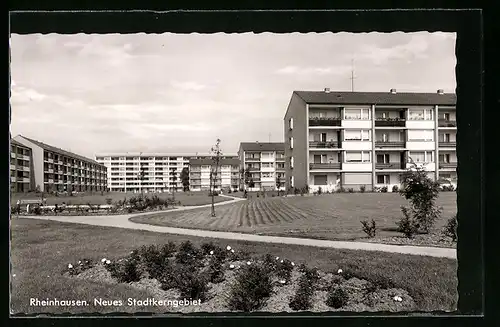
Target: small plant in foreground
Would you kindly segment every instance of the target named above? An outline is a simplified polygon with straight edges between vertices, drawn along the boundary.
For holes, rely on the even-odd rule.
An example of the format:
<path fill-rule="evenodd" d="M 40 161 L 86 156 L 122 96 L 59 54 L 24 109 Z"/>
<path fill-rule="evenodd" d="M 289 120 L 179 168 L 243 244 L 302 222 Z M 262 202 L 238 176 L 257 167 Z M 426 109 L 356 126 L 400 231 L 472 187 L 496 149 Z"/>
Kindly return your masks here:
<path fill-rule="evenodd" d="M 388 191 L 388 187 L 386 186 L 384 186 L 380 188 L 380 191 L 383 193 L 387 193 Z"/>
<path fill-rule="evenodd" d="M 108 264 L 105 263 L 106 270 L 110 271 L 112 277 L 116 278 L 119 282 L 124 283 L 135 282 L 140 280 L 140 272 L 138 268 L 140 261 L 140 257 L 137 251 L 132 251 L 132 253 L 126 258 L 119 262 L 112 262 Z"/>
<path fill-rule="evenodd" d="M 411 238 L 418 232 L 418 225 L 414 219 L 410 209 L 406 207 L 402 207 L 401 210 L 402 208 L 403 217 L 397 222 L 398 230 L 399 232 L 403 233 L 406 237 Z"/>
<path fill-rule="evenodd" d="M 397 185 L 393 185 L 392 190 L 393 193 L 395 193 L 399 192 L 399 187 Z"/>
<path fill-rule="evenodd" d="M 162 254 L 158 248 L 154 244 L 149 246 L 145 246 L 141 247 L 139 251 L 141 258 L 141 262 L 148 275 L 152 278 L 158 279 L 165 264 L 166 258 L 162 256 Z"/>
<path fill-rule="evenodd" d="M 164 244 L 159 248 L 161 255 L 164 259 L 168 258 L 174 254 L 177 248 L 174 242 L 170 241 L 169 242 Z"/>
<path fill-rule="evenodd" d="M 279 260 L 279 261 L 276 265 L 275 271 L 274 272 L 276 276 L 277 277 L 282 280 L 288 281 L 290 278 L 293 268 L 293 266 L 290 260 L 285 259 L 283 260 Z"/>
<path fill-rule="evenodd" d="M 298 280 L 299 285 L 297 290 L 290 302 L 289 305 L 291 309 L 296 311 L 301 310 L 308 310 L 311 306 L 311 299 L 314 293 L 314 287 L 319 278 L 316 270 L 307 268 L 306 266 L 301 267 L 302 275 Z"/>
<path fill-rule="evenodd" d="M 337 287 L 329 291 L 328 296 L 326 302 L 327 305 L 333 308 L 338 309 L 343 307 L 348 304 L 349 298 L 348 294 L 343 288 Z"/>
<path fill-rule="evenodd" d="M 178 249 L 178 251 L 175 258 L 177 263 L 182 264 L 189 265 L 198 264 L 200 263 L 201 255 L 202 255 L 199 249 L 197 249 L 190 241 L 186 241 L 182 243 L 181 243 Z"/>
<path fill-rule="evenodd" d="M 443 234 L 449 237 L 451 237 L 453 242 L 457 241 L 457 231 L 458 223 L 457 216 L 455 213 L 455 215 L 448 219 L 448 220 L 443 230 Z"/>
<path fill-rule="evenodd" d="M 230 292 L 228 306 L 232 310 L 248 312 L 258 310 L 265 302 L 271 294 L 273 288 L 271 278 L 271 273 L 269 269 L 259 264 L 247 266 L 236 276 L 236 281 L 232 286 Z"/>
<path fill-rule="evenodd" d="M 210 242 L 205 242 L 201 244 L 201 250 L 204 255 L 209 255 L 211 251 L 215 251 L 215 249 L 219 246 L 215 245 L 212 241 Z"/>
<path fill-rule="evenodd" d="M 354 189 L 352 188 L 348 188 L 348 192 L 350 193 L 354 193 Z"/>
<path fill-rule="evenodd" d="M 376 236 L 376 223 L 373 219 L 369 222 L 366 220 L 361 221 L 363 233 L 364 231 L 368 236 L 368 237 L 372 238 Z"/>
<path fill-rule="evenodd" d="M 360 191 L 361 193 L 365 193 L 366 191 L 366 185 L 361 185 L 360 187 Z"/>
<path fill-rule="evenodd" d="M 208 278 L 210 282 L 216 284 L 221 282 L 224 280 L 224 276 L 223 261 L 219 258 L 215 256 L 212 256 L 209 262 L 209 264 L 207 270 Z"/>

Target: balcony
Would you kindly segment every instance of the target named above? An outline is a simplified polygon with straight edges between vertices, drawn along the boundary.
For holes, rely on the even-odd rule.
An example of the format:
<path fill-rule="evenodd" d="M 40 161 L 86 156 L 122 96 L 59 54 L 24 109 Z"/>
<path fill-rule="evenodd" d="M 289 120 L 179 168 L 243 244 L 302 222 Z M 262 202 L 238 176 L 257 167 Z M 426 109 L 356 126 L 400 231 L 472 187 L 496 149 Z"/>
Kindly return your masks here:
<path fill-rule="evenodd" d="M 456 142 L 449 142 L 439 141 L 439 147 L 456 147 Z"/>
<path fill-rule="evenodd" d="M 331 117 L 333 118 L 327 117 L 310 117 L 309 120 L 309 125 L 310 127 L 317 126 L 341 126 L 341 121 L 340 117 Z"/>
<path fill-rule="evenodd" d="M 439 169 L 448 169 L 457 168 L 457 162 L 446 162 L 448 163 L 443 162 L 439 162 Z"/>
<path fill-rule="evenodd" d="M 309 164 L 309 166 L 310 170 L 321 169 L 341 169 L 341 163 L 339 162 L 335 163 L 313 163 Z"/>
<path fill-rule="evenodd" d="M 245 161 L 252 161 L 257 162 L 261 160 L 261 158 L 259 157 L 245 157 Z"/>
<path fill-rule="evenodd" d="M 375 127 L 404 127 L 405 125 L 405 119 L 397 118 L 376 118 L 375 123 Z"/>
<path fill-rule="evenodd" d="M 260 171 L 260 167 L 247 167 L 246 169 L 249 171 Z"/>
<path fill-rule="evenodd" d="M 312 148 L 322 148 L 320 149 L 329 148 L 339 148 L 339 143 L 338 141 L 322 142 L 316 141 L 313 141 L 309 142 L 309 147 Z"/>
<path fill-rule="evenodd" d="M 395 162 L 393 163 L 376 163 L 375 167 L 377 170 L 392 169 L 405 169 L 406 167 L 406 165 L 399 162 Z"/>
<path fill-rule="evenodd" d="M 404 148 L 405 146 L 405 141 L 376 141 L 375 144 L 376 147 L 381 148 Z"/>
<path fill-rule="evenodd" d="M 438 127 L 456 127 L 456 121 L 450 120 L 439 119 L 438 122 Z"/>

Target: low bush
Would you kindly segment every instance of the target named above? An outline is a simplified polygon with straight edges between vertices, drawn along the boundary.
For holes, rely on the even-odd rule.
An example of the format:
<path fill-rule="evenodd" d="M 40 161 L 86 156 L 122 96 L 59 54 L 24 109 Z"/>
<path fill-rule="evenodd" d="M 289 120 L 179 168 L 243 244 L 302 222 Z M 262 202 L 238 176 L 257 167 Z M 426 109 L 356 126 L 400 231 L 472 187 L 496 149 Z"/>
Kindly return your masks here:
<path fill-rule="evenodd" d="M 399 192 L 399 187 L 397 185 L 393 185 L 392 190 L 393 193 L 395 193 Z"/>
<path fill-rule="evenodd" d="M 144 268 L 148 274 L 152 278 L 159 279 L 162 271 L 166 263 L 167 258 L 164 257 L 158 247 L 154 245 L 144 246 L 139 249 L 139 254 L 141 258 L 141 263 Z"/>
<path fill-rule="evenodd" d="M 376 236 L 376 223 L 373 219 L 369 222 L 366 220 L 361 221 L 363 233 L 364 231 L 368 236 L 368 237 L 372 238 Z"/>
<path fill-rule="evenodd" d="M 106 198 L 105 200 L 107 205 L 111 205 L 113 203 L 113 199 L 111 198 Z"/>
<path fill-rule="evenodd" d="M 224 274 L 223 259 L 222 261 L 219 257 L 213 256 L 210 259 L 207 269 L 208 280 L 212 283 L 216 284 L 222 282 L 224 279 Z"/>
<path fill-rule="evenodd" d="M 199 299 L 205 301 L 208 290 L 208 284 L 209 280 L 206 275 L 204 275 L 191 265 L 176 264 L 168 263 L 163 270 L 160 279 L 162 289 L 167 290 L 175 288 L 179 290 L 182 297 L 195 300 Z"/>
<path fill-rule="evenodd" d="M 387 193 L 388 191 L 388 187 L 386 186 L 384 186 L 380 188 L 380 191 L 383 193 Z"/>
<path fill-rule="evenodd" d="M 457 216 L 455 213 L 455 215 L 448 219 L 446 224 L 443 230 L 443 234 L 451 238 L 453 242 L 457 241 L 457 231 L 458 223 Z"/>
<path fill-rule="evenodd" d="M 398 232 L 399 232 L 403 233 L 406 237 L 411 238 L 417 233 L 419 228 L 418 224 L 414 218 L 413 215 L 411 208 L 403 207 L 401 208 L 403 215 L 403 217 L 397 222 Z"/>
<path fill-rule="evenodd" d="M 293 268 L 293 266 L 290 260 L 284 259 L 285 260 L 281 260 L 276 264 L 274 272 L 276 276 L 280 279 L 285 279 L 283 280 L 288 281 L 290 279 Z"/>
<path fill-rule="evenodd" d="M 317 194 L 320 195 L 324 192 L 323 191 L 321 187 L 319 187 L 317 191 Z"/>
<path fill-rule="evenodd" d="M 202 254 L 200 250 L 195 247 L 190 241 L 186 241 L 181 243 L 178 249 L 175 259 L 177 263 L 187 265 L 199 265 L 202 258 Z"/>
<path fill-rule="evenodd" d="M 262 265 L 256 263 L 255 265 L 245 266 L 237 276 L 235 282 L 230 289 L 228 305 L 231 310 L 248 312 L 257 310 L 262 307 L 262 306 L 271 294 L 273 289 L 270 270 Z"/>
<path fill-rule="evenodd" d="M 452 185 L 444 185 L 443 187 L 442 185 L 441 191 L 448 192 L 450 192 L 455 191 L 455 187 Z"/>
<path fill-rule="evenodd" d="M 360 191 L 361 193 L 365 193 L 366 189 L 366 185 L 361 185 L 360 187 Z"/>
<path fill-rule="evenodd" d="M 338 287 L 336 287 L 331 289 L 328 293 L 328 298 L 327 296 L 326 304 L 331 307 L 337 309 L 344 307 L 348 303 L 349 299 L 348 293 L 342 288 Z"/>
<path fill-rule="evenodd" d="M 348 192 L 350 193 L 354 193 L 354 189 L 352 188 L 348 188 Z"/>
<path fill-rule="evenodd" d="M 42 209 L 39 207 L 34 207 L 33 209 L 33 213 L 36 215 L 41 215 L 42 213 Z"/>
<path fill-rule="evenodd" d="M 141 275 L 138 266 L 140 262 L 140 258 L 139 254 L 137 250 L 134 250 L 129 256 L 125 258 L 121 261 L 112 262 L 109 264 L 105 264 L 106 269 L 110 272 L 112 277 L 116 278 L 119 282 L 124 283 L 135 282 L 140 280 Z"/>
<path fill-rule="evenodd" d="M 71 276 L 77 275 L 83 272 L 84 271 L 94 267 L 95 263 L 90 259 L 83 259 L 76 262 L 78 263 L 72 264 L 72 268 L 67 267 L 67 269 L 66 269 Z"/>
<path fill-rule="evenodd" d="M 314 287 L 316 283 L 319 279 L 316 269 L 310 269 L 304 266 L 301 266 L 302 275 L 299 279 L 298 284 L 298 288 L 295 294 L 289 303 L 290 308 L 295 311 L 302 310 L 308 310 L 311 306 L 311 299 L 314 293 Z"/>

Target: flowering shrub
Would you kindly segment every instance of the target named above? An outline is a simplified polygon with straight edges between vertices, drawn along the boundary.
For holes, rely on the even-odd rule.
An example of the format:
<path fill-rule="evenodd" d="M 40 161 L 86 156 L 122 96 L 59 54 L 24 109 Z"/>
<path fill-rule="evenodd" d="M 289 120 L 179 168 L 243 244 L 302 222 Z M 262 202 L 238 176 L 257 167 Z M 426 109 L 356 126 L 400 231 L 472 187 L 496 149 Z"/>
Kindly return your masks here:
<path fill-rule="evenodd" d="M 210 259 L 209 264 L 207 268 L 207 272 L 208 278 L 210 282 L 216 284 L 222 282 L 224 279 L 224 275 L 223 262 L 220 258 L 216 256 L 212 256 Z"/>
<path fill-rule="evenodd" d="M 230 309 L 247 312 L 253 311 L 259 309 L 264 304 L 266 300 L 271 294 L 272 290 L 271 271 L 266 267 L 261 264 L 256 264 L 254 265 L 249 265 L 244 267 L 236 277 L 236 281 L 232 286 L 230 292 L 228 304 Z"/>
<path fill-rule="evenodd" d="M 289 280 L 293 269 L 293 266 L 290 260 L 284 259 L 285 260 L 281 260 L 276 264 L 274 273 L 279 279 L 283 279 L 287 282 Z"/>
<path fill-rule="evenodd" d="M 369 222 L 366 220 L 361 221 L 362 227 L 363 232 L 364 232 L 371 238 L 375 237 L 376 235 L 376 224 L 374 220 L 373 219 Z"/>
<path fill-rule="evenodd" d="M 71 276 L 77 275 L 88 269 L 92 268 L 95 264 L 91 259 L 84 259 L 80 260 L 76 263 L 71 263 L 67 265 L 67 271 Z"/>
<path fill-rule="evenodd" d="M 201 246 L 202 253 L 205 255 L 209 255 L 211 251 L 214 251 L 215 253 L 216 248 L 218 248 L 219 247 L 212 242 L 203 242 Z"/>
<path fill-rule="evenodd" d="M 140 257 L 138 251 L 134 249 L 130 255 L 122 260 L 108 263 L 105 260 L 103 263 L 108 271 L 110 271 L 112 277 L 116 278 L 119 282 L 124 283 L 135 282 L 140 280 L 141 275 L 138 266 L 140 262 Z"/>
<path fill-rule="evenodd" d="M 344 307 L 348 303 L 349 299 L 348 293 L 342 288 L 338 287 L 334 287 L 336 288 L 333 288 L 329 291 L 327 301 L 326 299 L 326 304 L 331 307 L 337 309 Z"/>
<path fill-rule="evenodd" d="M 167 263 L 164 268 L 160 277 L 161 287 L 164 290 L 168 290 L 174 288 L 178 289 L 183 297 L 187 298 L 205 300 L 208 289 L 208 278 L 191 265 L 185 265 L 177 263 L 173 264 Z"/>

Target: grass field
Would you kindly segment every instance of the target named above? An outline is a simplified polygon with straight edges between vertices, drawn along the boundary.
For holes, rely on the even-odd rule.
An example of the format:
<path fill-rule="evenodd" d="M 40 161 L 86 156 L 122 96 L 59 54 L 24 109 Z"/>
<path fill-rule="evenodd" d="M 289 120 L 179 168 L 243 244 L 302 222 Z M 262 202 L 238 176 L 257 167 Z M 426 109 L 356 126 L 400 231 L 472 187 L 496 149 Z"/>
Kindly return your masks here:
<path fill-rule="evenodd" d="M 211 217 L 209 209 L 203 208 L 186 211 L 137 216 L 129 219 L 134 222 L 156 225 L 224 231 L 259 233 L 270 235 L 305 237 L 334 240 L 350 240 L 362 238 L 366 236 L 361 229 L 360 221 L 374 219 L 379 229 L 377 236 L 388 237 L 402 235 L 396 231 L 396 222 L 402 217 L 400 206 L 407 203 L 399 194 L 385 193 L 343 193 L 341 194 L 327 194 L 319 196 L 306 196 L 259 198 L 216 207 L 216 217 Z M 444 208 L 441 219 L 436 222 L 435 229 L 440 230 L 445 224 L 447 219 L 457 212 L 455 192 L 442 192 L 437 203 Z"/>
<path fill-rule="evenodd" d="M 106 204 L 106 199 L 110 198 L 114 202 L 134 197 L 140 196 L 140 193 L 127 193 L 113 192 L 101 194 L 97 192 L 94 194 L 86 194 L 71 196 L 65 196 L 43 195 L 48 205 L 62 204 L 63 203 L 76 205 L 79 204 L 88 204 L 89 202 L 94 205 Z M 207 204 L 211 203 L 211 197 L 208 196 L 208 192 L 177 192 L 175 196 L 176 201 L 180 201 L 182 206 L 194 206 Z M 21 199 L 40 199 L 41 194 L 27 193 L 14 193 L 12 196 L 11 203 L 14 204 Z M 163 193 L 155 193 L 159 198 L 164 199 L 171 198 L 173 194 Z M 216 203 L 230 200 L 229 198 L 218 196 L 214 199 Z M 143 195 L 151 197 L 154 194 L 148 193 Z"/>
<path fill-rule="evenodd" d="M 196 245 L 211 240 L 202 238 L 162 234 L 143 231 L 101 227 L 30 219 L 13 219 L 11 223 L 11 309 L 12 313 L 63 313 L 115 312 L 117 308 L 95 307 L 68 307 L 63 310 L 55 307 L 38 308 L 29 305 L 29 298 L 53 298 L 91 301 L 96 298 L 125 300 L 130 297 L 140 299 L 153 296 L 146 291 L 140 291 L 124 284 L 111 285 L 61 276 L 61 272 L 69 262 L 84 258 L 98 260 L 104 257 L 111 259 L 126 255 L 133 249 L 143 245 L 162 244 L 170 241 L 179 242 L 190 240 Z M 317 248 L 291 245 L 265 244 L 224 240 L 212 240 L 217 244 L 225 247 L 229 245 L 238 251 L 247 251 L 253 255 L 262 255 L 267 253 L 291 260 L 298 264 L 304 263 L 327 272 L 336 271 L 341 268 L 345 271 L 361 272 L 367 279 L 378 276 L 391 279 L 396 286 L 407 290 L 415 300 L 419 311 L 444 310 L 455 310 L 458 301 L 456 270 L 457 262 L 451 259 L 404 255 L 387 253 Z M 130 312 L 137 311 L 132 307 L 123 307 L 123 311 Z M 162 312 L 159 307 L 155 312 Z"/>

